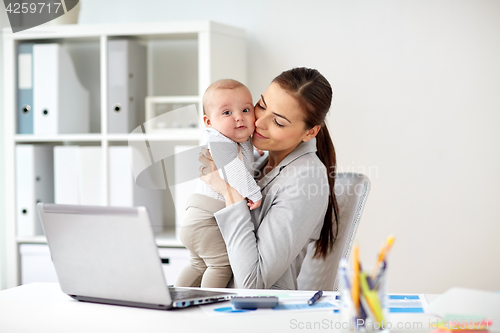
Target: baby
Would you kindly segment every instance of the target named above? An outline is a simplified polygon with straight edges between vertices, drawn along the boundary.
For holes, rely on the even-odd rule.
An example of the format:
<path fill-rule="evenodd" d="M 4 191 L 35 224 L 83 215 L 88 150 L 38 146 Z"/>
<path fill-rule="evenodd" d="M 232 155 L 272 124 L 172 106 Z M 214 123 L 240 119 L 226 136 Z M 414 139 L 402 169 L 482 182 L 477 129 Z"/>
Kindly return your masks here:
<path fill-rule="evenodd" d="M 251 94 L 247 87 L 238 81 L 226 79 L 217 81 L 208 87 L 203 98 L 203 105 L 206 143 L 216 167 L 224 180 L 244 197 L 248 198 L 248 206 L 252 210 L 260 206 L 262 197 L 260 190 L 251 173 L 254 156 L 251 136 L 254 131 L 255 123 L 254 107 Z M 180 228 L 179 237 L 182 242 L 190 252 L 190 264 L 183 269 L 176 282 L 176 286 L 185 287 L 225 288 L 232 277 L 232 272 L 225 244 L 213 214 L 226 206 L 224 197 L 213 190 L 206 184 L 200 180 L 195 193 L 188 198 L 185 215 Z"/>

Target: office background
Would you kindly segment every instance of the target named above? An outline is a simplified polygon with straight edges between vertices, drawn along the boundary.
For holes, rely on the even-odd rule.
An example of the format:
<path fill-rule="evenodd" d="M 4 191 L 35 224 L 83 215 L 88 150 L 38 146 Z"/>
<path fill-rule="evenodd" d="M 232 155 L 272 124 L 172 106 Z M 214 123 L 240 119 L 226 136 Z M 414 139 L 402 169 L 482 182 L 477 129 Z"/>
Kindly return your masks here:
<path fill-rule="evenodd" d="M 81 0 L 80 24 L 131 22 L 211 20 L 244 28 L 247 34 L 248 60 L 248 85 L 256 101 L 274 77 L 282 71 L 297 66 L 315 67 L 325 75 L 334 89 L 334 99 L 328 122 L 337 151 L 339 171 L 363 172 L 371 178 L 372 187 L 357 235 L 363 264 L 368 267 L 375 262 L 375 255 L 387 234 L 396 234 L 396 239 L 389 265 L 389 291 L 440 293 L 453 286 L 500 291 L 500 266 L 496 263 L 500 252 L 500 212 L 498 203 L 500 183 L 500 19 L 500 0 L 409 0 L 263 1 L 194 0 L 190 1 L 135 0 Z M 4 201 L 4 179 L 0 176 L 0 288 L 5 284 L 4 247 L 5 240 Z M 4 168 L 4 136 L 0 140 L 0 175 Z M 8 26 L 4 5 L 0 8 L 0 26 Z M 0 75 L 0 101 L 3 100 L 3 75 Z M 3 104 L 1 104 L 0 128 L 3 128 Z M 0 51 L 0 74 L 4 69 Z"/>

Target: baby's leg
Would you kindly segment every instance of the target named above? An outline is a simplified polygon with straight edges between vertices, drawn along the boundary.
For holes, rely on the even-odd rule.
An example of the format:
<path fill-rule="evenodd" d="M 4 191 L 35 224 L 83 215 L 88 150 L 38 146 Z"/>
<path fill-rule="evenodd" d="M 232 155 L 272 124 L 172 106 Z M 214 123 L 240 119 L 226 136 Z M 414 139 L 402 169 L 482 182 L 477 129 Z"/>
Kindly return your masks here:
<path fill-rule="evenodd" d="M 226 288 L 232 276 L 232 270 L 229 264 L 227 265 L 221 265 L 215 264 L 217 265 L 209 265 L 206 270 L 201 281 L 201 288 Z"/>
<path fill-rule="evenodd" d="M 203 283 L 204 278 L 200 280 L 202 287 L 226 287 L 232 275 L 230 267 L 225 244 L 213 214 L 219 210 L 225 207 L 225 203 L 219 200 L 199 194 L 194 194 L 188 199 L 186 212 L 180 230 L 179 236 L 181 241 L 190 251 L 192 255 L 190 268 L 196 269 L 203 266 L 203 276 L 207 271 L 207 263 L 216 268 L 216 272 L 220 270 L 219 268 L 224 268 L 226 273 L 217 275 L 217 277 L 209 278 L 215 274 L 208 273 L 209 285 Z M 186 268 L 186 275 L 182 271 L 181 276 L 189 276 L 193 271 Z M 202 264 L 198 259 L 199 257 L 203 262 Z"/>
<path fill-rule="evenodd" d="M 201 287 L 206 288 L 226 288 L 232 276 L 232 272 L 227 253 L 226 246 L 214 217 L 214 223 L 205 227 L 205 236 L 202 241 L 198 250 L 198 254 L 204 261 L 207 266 L 207 268 L 203 275 L 201 283 Z"/>
<path fill-rule="evenodd" d="M 203 259 L 198 254 L 198 239 L 203 236 L 202 232 L 204 223 L 188 224 L 193 221 L 203 220 L 203 211 L 196 207 L 189 207 L 186 211 L 183 223 L 179 230 L 179 237 L 182 242 L 190 252 L 190 262 L 181 272 L 175 284 L 178 287 L 199 287 L 201 283 L 201 279 L 207 267 Z"/>
<path fill-rule="evenodd" d="M 202 277 L 207 267 L 202 259 L 194 253 L 190 251 L 190 264 L 184 267 L 177 279 L 175 286 L 178 287 L 200 287 L 201 283 Z"/>

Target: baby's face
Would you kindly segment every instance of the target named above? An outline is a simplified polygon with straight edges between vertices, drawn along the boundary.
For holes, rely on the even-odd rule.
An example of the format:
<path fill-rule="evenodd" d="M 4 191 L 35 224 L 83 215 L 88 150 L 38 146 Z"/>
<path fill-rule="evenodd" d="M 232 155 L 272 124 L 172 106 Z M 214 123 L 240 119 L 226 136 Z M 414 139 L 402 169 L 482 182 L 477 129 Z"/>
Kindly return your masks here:
<path fill-rule="evenodd" d="M 248 89 L 243 87 L 234 89 L 215 89 L 211 94 L 208 104 L 208 115 L 204 116 L 205 126 L 214 128 L 227 137 L 236 142 L 240 143 L 245 142 L 254 131 L 255 125 L 255 121 L 254 108 L 251 94 L 249 93 Z"/>

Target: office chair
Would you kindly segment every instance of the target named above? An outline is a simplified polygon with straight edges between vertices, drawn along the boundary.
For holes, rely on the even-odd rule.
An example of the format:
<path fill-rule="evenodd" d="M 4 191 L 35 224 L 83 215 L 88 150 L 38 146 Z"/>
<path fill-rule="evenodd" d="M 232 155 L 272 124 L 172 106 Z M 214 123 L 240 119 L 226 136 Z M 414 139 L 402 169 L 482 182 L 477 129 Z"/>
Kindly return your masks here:
<path fill-rule="evenodd" d="M 332 252 L 324 259 L 318 258 L 312 258 L 315 250 L 315 242 L 309 244 L 307 254 L 304 259 L 300 273 L 297 280 L 299 290 L 338 290 L 338 282 L 336 275 L 340 259 L 344 258 L 348 259 L 364 207 L 370 188 L 370 182 L 367 176 L 359 173 L 336 173 L 335 192 L 339 210 L 339 229 L 337 239 L 333 246 Z"/>

